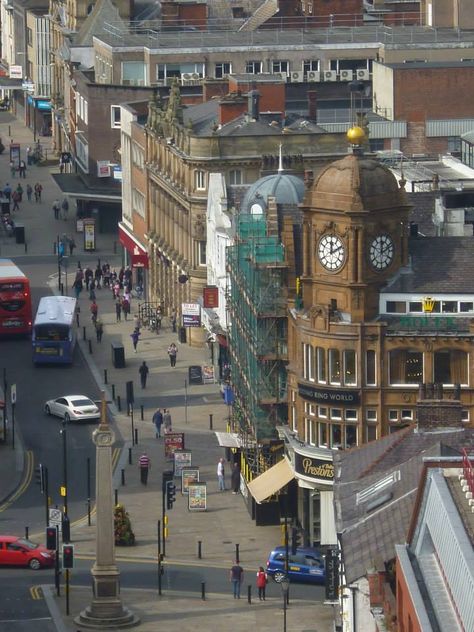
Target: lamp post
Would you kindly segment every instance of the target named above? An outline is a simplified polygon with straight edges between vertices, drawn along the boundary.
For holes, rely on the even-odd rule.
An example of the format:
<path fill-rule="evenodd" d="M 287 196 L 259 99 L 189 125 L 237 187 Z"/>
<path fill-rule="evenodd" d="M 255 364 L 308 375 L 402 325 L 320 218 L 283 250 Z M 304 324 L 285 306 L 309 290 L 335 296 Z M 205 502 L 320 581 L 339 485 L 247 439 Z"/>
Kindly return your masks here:
<path fill-rule="evenodd" d="M 287 575 L 280 582 L 283 598 L 283 632 L 287 632 L 287 598 L 290 582 Z"/>

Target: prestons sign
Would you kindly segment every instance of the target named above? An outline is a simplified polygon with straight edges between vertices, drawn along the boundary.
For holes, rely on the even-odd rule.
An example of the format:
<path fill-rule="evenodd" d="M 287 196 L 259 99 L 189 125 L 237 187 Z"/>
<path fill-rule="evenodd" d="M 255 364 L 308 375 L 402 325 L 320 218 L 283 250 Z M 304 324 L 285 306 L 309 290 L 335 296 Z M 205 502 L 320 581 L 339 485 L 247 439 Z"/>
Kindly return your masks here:
<path fill-rule="evenodd" d="M 295 449 L 295 473 L 307 479 L 328 481 L 332 482 L 334 479 L 334 466 L 332 461 L 328 461 L 307 456 L 299 453 Z"/>
<path fill-rule="evenodd" d="M 300 397 L 309 400 L 324 404 L 351 405 L 355 405 L 359 403 L 360 399 L 360 395 L 359 391 L 349 390 L 321 388 L 317 388 L 306 384 L 298 383 L 298 393 Z"/>

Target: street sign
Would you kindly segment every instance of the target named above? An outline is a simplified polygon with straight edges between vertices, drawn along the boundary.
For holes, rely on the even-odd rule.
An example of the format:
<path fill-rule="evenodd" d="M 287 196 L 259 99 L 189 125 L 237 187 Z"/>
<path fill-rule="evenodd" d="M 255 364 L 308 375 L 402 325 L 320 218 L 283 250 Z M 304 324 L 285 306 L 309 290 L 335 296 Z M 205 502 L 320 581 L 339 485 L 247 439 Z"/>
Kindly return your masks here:
<path fill-rule="evenodd" d="M 12 384 L 11 387 L 11 393 L 10 395 L 12 404 L 16 404 L 17 398 L 16 384 Z"/>
<path fill-rule="evenodd" d="M 32 82 L 25 81 L 23 82 L 22 83 L 22 89 L 25 91 L 32 93 L 34 93 L 35 89 L 35 84 Z"/>
<path fill-rule="evenodd" d="M 54 526 L 58 528 L 61 533 L 62 529 L 62 512 L 60 509 L 56 508 L 50 508 L 49 511 L 49 522 L 50 526 Z"/>

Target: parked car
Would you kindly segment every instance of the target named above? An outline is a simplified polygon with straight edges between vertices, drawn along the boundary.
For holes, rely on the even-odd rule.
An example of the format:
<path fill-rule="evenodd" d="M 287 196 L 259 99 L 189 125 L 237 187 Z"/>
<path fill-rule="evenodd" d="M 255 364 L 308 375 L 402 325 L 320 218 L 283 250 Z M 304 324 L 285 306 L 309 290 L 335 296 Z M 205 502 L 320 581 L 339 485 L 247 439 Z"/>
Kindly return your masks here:
<path fill-rule="evenodd" d="M 2 535 L 0 538 L 0 565 L 13 566 L 28 566 L 34 570 L 38 570 L 43 567 L 50 567 L 54 565 L 55 561 L 55 551 L 50 551 L 44 546 L 33 542 L 27 539 L 16 536 Z"/>
<path fill-rule="evenodd" d="M 288 576 L 290 581 L 312 583 L 324 583 L 325 579 L 325 564 L 324 555 L 318 548 L 310 547 L 302 547 L 296 549 L 295 555 L 289 550 L 288 569 Z M 267 574 L 272 577 L 277 583 L 281 582 L 285 575 L 285 546 L 278 546 L 270 554 L 267 563 Z"/>
<path fill-rule="evenodd" d="M 44 407 L 46 414 L 56 416 L 61 418 L 68 422 L 72 420 L 77 421 L 86 421 L 100 418 L 100 411 L 96 404 L 90 399 L 83 395 L 66 395 L 58 398 L 46 401 Z"/>

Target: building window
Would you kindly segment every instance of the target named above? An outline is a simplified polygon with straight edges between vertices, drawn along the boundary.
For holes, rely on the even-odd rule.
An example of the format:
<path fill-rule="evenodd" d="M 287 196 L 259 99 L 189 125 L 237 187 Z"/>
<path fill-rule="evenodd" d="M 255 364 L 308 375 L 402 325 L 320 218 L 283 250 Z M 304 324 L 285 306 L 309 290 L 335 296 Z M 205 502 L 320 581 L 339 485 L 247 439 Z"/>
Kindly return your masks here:
<path fill-rule="evenodd" d="M 342 409 L 334 408 L 332 408 L 331 411 L 331 419 L 340 420 L 342 419 Z"/>
<path fill-rule="evenodd" d="M 342 442 L 342 426 L 339 424 L 332 424 L 330 429 L 331 433 L 331 447 L 336 448 L 341 448 L 343 447 Z"/>
<path fill-rule="evenodd" d="M 401 419 L 403 420 L 407 420 L 412 421 L 413 419 L 413 410 L 409 409 L 402 409 L 401 412 Z"/>
<path fill-rule="evenodd" d="M 346 409 L 345 414 L 345 419 L 349 421 L 357 421 L 358 415 L 357 410 L 355 409 Z"/>
<path fill-rule="evenodd" d="M 312 71 L 318 72 L 320 69 L 320 62 L 317 58 L 313 60 L 304 60 L 303 63 L 303 69 L 304 73 L 306 73 Z"/>
<path fill-rule="evenodd" d="M 318 416 L 322 418 L 327 418 L 328 412 L 327 408 L 325 407 L 320 406 L 318 410 Z"/>
<path fill-rule="evenodd" d="M 289 71 L 289 62 L 287 61 L 272 61 L 272 73 L 288 73 Z"/>
<path fill-rule="evenodd" d="M 366 438 L 367 442 L 369 442 L 377 440 L 377 427 L 374 425 L 368 425 L 366 429 Z"/>
<path fill-rule="evenodd" d="M 140 61 L 122 61 L 122 83 L 125 85 L 132 85 L 143 86 L 145 82 L 145 66 L 144 62 Z"/>
<path fill-rule="evenodd" d="M 456 313 L 457 311 L 457 301 L 442 301 L 441 304 L 443 313 Z"/>
<path fill-rule="evenodd" d="M 144 152 L 142 148 L 134 142 L 133 142 L 131 146 L 131 150 L 132 160 L 133 165 L 143 170 L 145 165 L 144 156 Z"/>
<path fill-rule="evenodd" d="M 319 346 L 317 349 L 317 368 L 318 382 L 325 384 L 327 380 L 326 369 L 326 363 L 325 350 Z"/>
<path fill-rule="evenodd" d="M 132 190 L 132 210 L 138 214 L 143 217 L 145 216 L 145 198 L 143 194 L 134 187 Z"/>
<path fill-rule="evenodd" d="M 32 46 L 33 44 L 33 33 L 31 28 L 27 26 L 26 33 L 27 46 Z M 31 75 L 28 76 L 31 77 Z"/>
<path fill-rule="evenodd" d="M 376 352 L 373 350 L 366 350 L 366 385 L 371 386 L 376 386 Z"/>
<path fill-rule="evenodd" d="M 313 445 L 317 445 L 317 427 L 316 420 L 308 418 L 305 421 L 305 433 L 306 435 L 305 440 L 308 444 Z"/>
<path fill-rule="evenodd" d="M 345 429 L 344 427 L 345 433 L 345 448 L 351 448 L 357 446 L 357 426 L 353 424 L 346 424 Z"/>
<path fill-rule="evenodd" d="M 206 241 L 199 241 L 198 243 L 197 241 L 198 251 L 198 265 L 201 266 L 206 266 Z"/>
<path fill-rule="evenodd" d="M 461 415 L 461 417 L 462 421 L 468 423 L 470 419 L 469 410 L 463 409 Z"/>
<path fill-rule="evenodd" d="M 195 189 L 198 190 L 204 190 L 206 189 L 206 185 L 205 172 L 201 170 L 196 170 L 194 174 L 195 185 Z"/>
<path fill-rule="evenodd" d="M 323 447 L 327 447 L 328 445 L 328 428 L 326 423 L 320 423 L 318 424 L 319 434 L 319 445 Z"/>
<path fill-rule="evenodd" d="M 344 385 L 357 385 L 356 366 L 356 356 L 355 351 L 351 350 L 346 350 L 343 352 L 344 370 Z"/>
<path fill-rule="evenodd" d="M 293 431 L 297 431 L 297 413 L 296 400 L 297 400 L 296 396 L 296 392 L 292 390 L 291 393 L 291 413 L 292 429 Z"/>
<path fill-rule="evenodd" d="M 306 380 L 314 382 L 314 374 L 313 353 L 313 349 L 311 345 L 305 343 L 303 346 L 303 376 Z"/>
<path fill-rule="evenodd" d="M 261 61 L 247 61 L 246 64 L 246 68 L 245 72 L 249 74 L 261 74 L 263 69 L 262 67 L 263 65 Z"/>
<path fill-rule="evenodd" d="M 388 412 L 389 421 L 392 422 L 397 422 L 398 420 L 398 410 L 396 409 L 390 409 Z"/>
<path fill-rule="evenodd" d="M 474 304 L 473 302 L 469 302 L 461 301 L 460 304 L 459 311 L 464 313 L 467 312 L 472 312 L 474 309 Z"/>
<path fill-rule="evenodd" d="M 366 412 L 366 420 L 369 422 L 376 422 L 377 420 L 377 410 L 375 409 L 367 409 Z"/>
<path fill-rule="evenodd" d="M 394 350 L 389 353 L 390 385 L 416 385 L 423 382 L 423 353 L 416 351 L 400 349 L 402 350 Z"/>
<path fill-rule="evenodd" d="M 238 169 L 234 169 L 229 171 L 229 184 L 232 185 L 239 185 L 243 184 L 242 170 Z"/>
<path fill-rule="evenodd" d="M 341 382 L 340 352 L 336 349 L 329 349 L 329 364 L 330 384 L 340 384 Z"/>
<path fill-rule="evenodd" d="M 215 78 L 220 79 L 232 73 L 232 66 L 230 62 L 217 62 L 215 65 Z"/>
<path fill-rule="evenodd" d="M 423 305 L 422 301 L 410 301 L 409 304 L 409 312 L 418 313 L 422 313 L 423 311 Z"/>
<path fill-rule="evenodd" d="M 404 301 L 386 301 L 386 312 L 389 313 L 406 313 L 406 302 Z"/>
<path fill-rule="evenodd" d="M 434 352 L 434 366 L 434 382 L 438 382 L 444 384 L 468 384 L 468 356 L 466 352 L 458 350 L 442 350 Z"/>
<path fill-rule="evenodd" d="M 120 106 L 116 105 L 111 105 L 111 127 L 115 129 L 117 129 L 121 128 L 121 110 Z"/>

